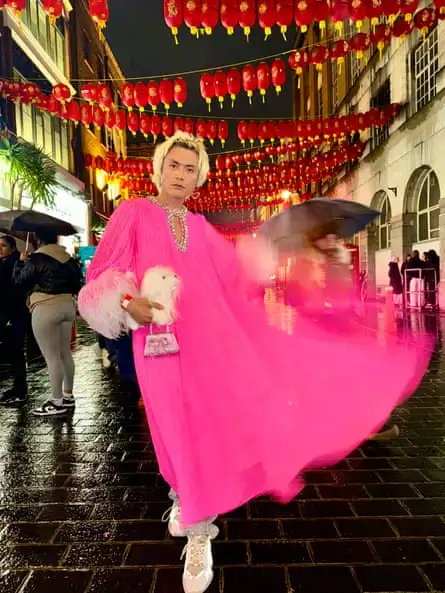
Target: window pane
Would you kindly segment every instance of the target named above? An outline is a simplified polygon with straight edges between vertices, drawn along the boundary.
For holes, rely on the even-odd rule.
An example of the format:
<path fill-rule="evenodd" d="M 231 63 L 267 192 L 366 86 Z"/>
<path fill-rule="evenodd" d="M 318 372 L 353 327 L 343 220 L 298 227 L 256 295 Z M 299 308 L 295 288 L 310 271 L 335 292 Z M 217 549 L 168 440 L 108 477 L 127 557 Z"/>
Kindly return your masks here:
<path fill-rule="evenodd" d="M 418 207 L 418 211 L 420 211 L 427 210 L 428 206 L 428 178 L 426 178 L 423 183 L 421 189 L 419 197 Z"/>
<path fill-rule="evenodd" d="M 387 234 L 388 230 L 387 226 L 384 226 L 380 228 L 380 249 L 386 249 L 387 247 L 388 239 Z"/>
<path fill-rule="evenodd" d="M 438 208 L 434 208 L 436 209 L 431 210 L 429 214 L 430 218 L 430 233 L 434 230 L 438 230 L 439 228 L 439 217 L 440 209 Z"/>
<path fill-rule="evenodd" d="M 429 187 L 430 191 L 429 200 L 429 207 L 435 206 L 439 204 L 440 196 L 440 191 L 437 177 L 432 171 L 429 175 Z"/>
<path fill-rule="evenodd" d="M 32 107 L 29 105 L 22 104 L 22 112 L 23 116 L 22 127 L 22 135 L 21 133 L 22 138 L 32 143 L 34 141 L 33 128 Z"/>
<path fill-rule="evenodd" d="M 43 113 L 35 111 L 36 129 L 36 146 L 43 149 L 44 147 L 44 134 L 43 119 L 42 114 Z"/>
<path fill-rule="evenodd" d="M 428 213 L 423 213 L 418 216 L 418 239 L 419 241 L 423 241 L 429 239 L 428 228 Z"/>
<path fill-rule="evenodd" d="M 44 146 L 45 153 L 52 158 L 53 156 L 53 147 L 52 118 L 46 111 L 43 115 L 45 137 Z"/>
<path fill-rule="evenodd" d="M 68 125 L 62 124 L 62 159 L 61 164 L 65 169 L 69 170 L 70 160 L 69 134 Z"/>

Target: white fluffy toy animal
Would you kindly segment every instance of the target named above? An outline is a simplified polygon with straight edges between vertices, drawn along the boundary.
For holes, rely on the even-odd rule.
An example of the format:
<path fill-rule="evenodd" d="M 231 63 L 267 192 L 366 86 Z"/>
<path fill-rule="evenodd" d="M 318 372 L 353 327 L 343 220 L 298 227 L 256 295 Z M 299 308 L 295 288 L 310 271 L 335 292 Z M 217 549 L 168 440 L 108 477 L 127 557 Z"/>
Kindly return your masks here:
<path fill-rule="evenodd" d="M 139 296 L 145 298 L 149 301 L 162 305 L 163 310 L 153 309 L 153 324 L 163 326 L 172 324 L 177 318 L 176 302 L 179 294 L 180 284 L 180 279 L 171 268 L 159 266 L 148 269 L 145 273 L 141 285 Z M 125 311 L 126 326 L 130 330 L 136 330 L 142 327 Z"/>

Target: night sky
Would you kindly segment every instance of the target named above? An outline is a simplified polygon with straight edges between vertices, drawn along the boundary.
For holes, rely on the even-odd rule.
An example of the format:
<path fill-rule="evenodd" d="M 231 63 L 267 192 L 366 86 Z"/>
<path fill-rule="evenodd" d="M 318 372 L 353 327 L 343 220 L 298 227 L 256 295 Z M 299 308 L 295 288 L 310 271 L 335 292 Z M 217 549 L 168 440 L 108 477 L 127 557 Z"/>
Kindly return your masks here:
<path fill-rule="evenodd" d="M 234 35 L 229 37 L 222 25 L 218 25 L 211 36 L 205 36 L 198 39 L 192 37 L 187 26 L 180 28 L 180 45 L 176 46 L 163 17 L 163 0 L 132 0 L 128 3 L 121 0 L 109 0 L 110 18 L 105 33 L 125 76 L 140 79 L 153 76 L 174 74 L 191 70 L 213 67 L 222 67 L 245 60 L 258 59 L 288 50 L 292 48 L 296 31 L 293 25 L 289 30 L 287 43 L 276 26 L 271 37 L 265 42 L 263 30 L 257 25 L 253 29 L 248 43 L 241 29 L 237 27 Z M 235 109 L 231 109 L 230 98 L 225 100 L 223 111 L 214 101 L 211 114 L 215 118 L 223 116 L 227 119 L 231 116 L 248 120 L 253 117 L 264 118 L 292 117 L 292 85 L 291 70 L 286 68 L 287 81 L 281 95 L 277 97 L 273 86 L 267 94 L 266 104 L 262 105 L 260 95 L 256 92 L 251 107 L 243 90 L 236 101 Z M 201 97 L 199 87 L 200 75 L 185 75 L 188 87 L 188 99 L 183 109 L 173 109 L 171 115 L 193 116 L 198 117 L 209 115 L 207 105 Z M 236 135 L 237 121 L 230 122 L 229 141 L 225 148 L 240 148 Z M 143 141 L 143 137 L 138 135 L 138 142 Z M 215 150 L 220 150 L 218 141 Z M 288 56 L 282 56 L 286 63 Z M 268 63 L 273 64 L 271 58 Z"/>

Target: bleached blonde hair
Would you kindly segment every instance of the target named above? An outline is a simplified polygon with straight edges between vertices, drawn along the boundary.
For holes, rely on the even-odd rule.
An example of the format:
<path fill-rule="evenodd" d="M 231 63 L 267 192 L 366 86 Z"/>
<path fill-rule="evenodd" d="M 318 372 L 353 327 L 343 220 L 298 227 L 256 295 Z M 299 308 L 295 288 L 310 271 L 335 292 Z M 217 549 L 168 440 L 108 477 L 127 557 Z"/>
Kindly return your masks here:
<path fill-rule="evenodd" d="M 153 159 L 153 181 L 159 191 L 161 191 L 162 179 L 162 172 L 165 159 L 169 152 L 176 146 L 190 150 L 196 153 L 198 157 L 198 174 L 196 186 L 199 187 L 205 183 L 209 170 L 209 158 L 203 142 L 189 134 L 178 130 L 174 135 L 156 147 Z"/>

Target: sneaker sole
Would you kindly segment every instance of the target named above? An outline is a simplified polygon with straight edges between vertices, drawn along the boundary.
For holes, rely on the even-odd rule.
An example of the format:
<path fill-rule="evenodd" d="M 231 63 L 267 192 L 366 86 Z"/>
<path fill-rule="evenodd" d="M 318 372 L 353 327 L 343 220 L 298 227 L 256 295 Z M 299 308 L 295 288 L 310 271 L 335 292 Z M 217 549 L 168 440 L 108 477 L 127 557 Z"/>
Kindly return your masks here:
<path fill-rule="evenodd" d="M 34 411 L 31 412 L 33 416 L 40 417 L 48 417 L 61 416 L 66 415 L 67 411 L 66 409 L 62 411 L 55 411 L 51 413 Z"/>

